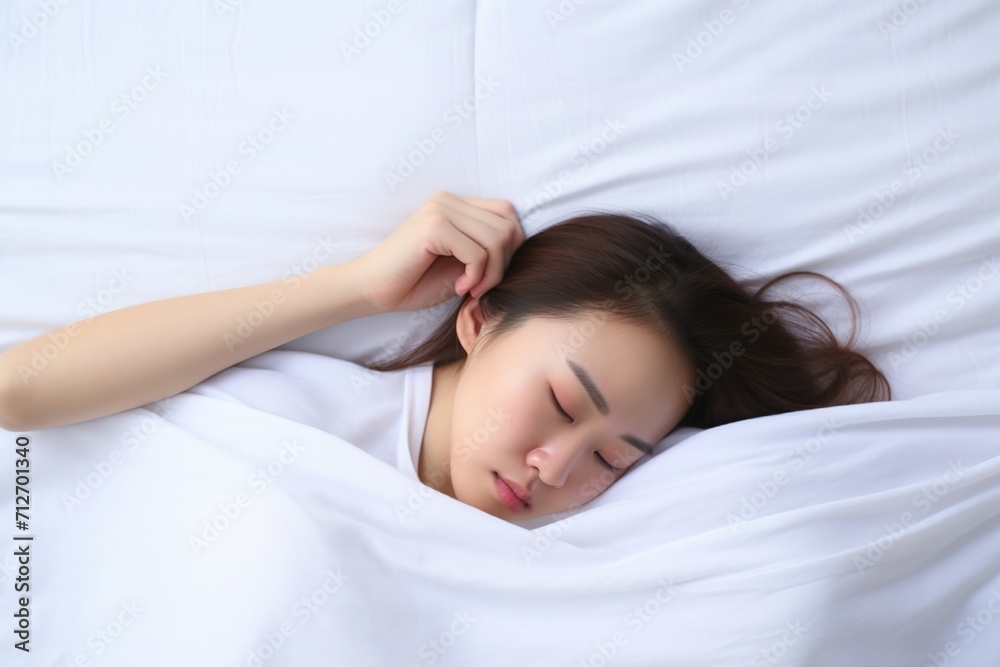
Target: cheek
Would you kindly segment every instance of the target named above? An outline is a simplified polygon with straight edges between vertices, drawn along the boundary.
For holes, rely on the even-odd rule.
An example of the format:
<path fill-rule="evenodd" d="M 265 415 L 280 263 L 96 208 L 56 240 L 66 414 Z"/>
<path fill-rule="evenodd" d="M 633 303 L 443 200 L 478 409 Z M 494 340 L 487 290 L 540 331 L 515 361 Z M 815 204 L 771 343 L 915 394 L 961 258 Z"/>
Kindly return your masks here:
<path fill-rule="evenodd" d="M 505 456 L 515 459 L 523 464 L 528 453 L 545 444 L 546 438 L 551 437 L 553 424 L 559 419 L 554 413 L 555 408 L 546 401 L 543 396 L 538 396 L 537 388 L 533 394 L 525 390 L 508 395 L 503 404 L 503 409 L 497 414 L 503 418 L 497 431 L 498 440 Z"/>
<path fill-rule="evenodd" d="M 512 425 L 515 421 L 506 405 L 500 403 L 491 395 L 470 395 L 463 392 L 455 401 L 452 419 L 451 458 L 453 467 L 459 471 L 471 462 L 497 458 L 497 453 L 505 447 L 504 443 L 510 441 Z"/>
<path fill-rule="evenodd" d="M 544 423 L 541 409 L 530 400 L 516 398 L 470 407 L 470 413 L 475 415 L 470 419 L 463 420 L 460 427 L 464 436 L 453 440 L 452 457 L 454 468 L 461 471 L 463 464 L 484 467 L 522 478 L 528 475 L 530 466 L 526 455 L 543 443 L 539 436 Z"/>

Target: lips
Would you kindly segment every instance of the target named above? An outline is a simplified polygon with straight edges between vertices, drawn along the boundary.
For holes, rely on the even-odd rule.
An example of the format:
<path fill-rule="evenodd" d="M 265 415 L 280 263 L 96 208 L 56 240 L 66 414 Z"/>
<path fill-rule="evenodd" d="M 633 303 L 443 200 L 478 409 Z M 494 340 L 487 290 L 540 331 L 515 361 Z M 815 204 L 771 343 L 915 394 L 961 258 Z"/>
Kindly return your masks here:
<path fill-rule="evenodd" d="M 532 498 L 531 494 L 523 487 L 512 481 L 502 478 L 501 478 L 514 492 L 525 504 L 529 504 Z"/>
<path fill-rule="evenodd" d="M 500 476 L 494 472 L 498 490 L 501 496 L 501 500 L 504 500 L 507 505 L 514 509 L 514 506 L 521 505 L 527 506 L 530 502 L 532 498 L 531 494 L 523 487 L 516 483 Z M 506 497 L 504 496 L 513 496 L 513 498 Z M 510 500 L 515 502 L 506 502 Z"/>

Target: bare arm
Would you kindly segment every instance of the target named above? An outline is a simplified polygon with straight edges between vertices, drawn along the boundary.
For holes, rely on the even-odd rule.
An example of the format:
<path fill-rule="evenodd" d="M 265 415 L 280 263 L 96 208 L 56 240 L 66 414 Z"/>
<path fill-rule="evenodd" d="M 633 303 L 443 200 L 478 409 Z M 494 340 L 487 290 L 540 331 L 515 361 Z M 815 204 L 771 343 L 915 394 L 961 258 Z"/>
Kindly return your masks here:
<path fill-rule="evenodd" d="M 336 323 L 378 313 L 364 300 L 352 262 L 322 267 L 297 278 L 167 299 L 112 310 L 23 342 L 0 355 L 0 427 L 9 430 L 31 430 L 71 424 L 113 414 L 172 396 L 239 362 Z"/>

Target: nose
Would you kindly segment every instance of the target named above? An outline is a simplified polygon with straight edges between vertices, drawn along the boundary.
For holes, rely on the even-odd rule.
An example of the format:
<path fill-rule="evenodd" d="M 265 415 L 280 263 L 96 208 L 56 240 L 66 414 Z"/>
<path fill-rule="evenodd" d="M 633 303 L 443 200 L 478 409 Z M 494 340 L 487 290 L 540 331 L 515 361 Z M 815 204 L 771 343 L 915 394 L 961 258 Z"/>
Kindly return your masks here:
<path fill-rule="evenodd" d="M 565 484 L 573 467 L 583 451 L 585 443 L 582 438 L 563 437 L 554 439 L 530 451 L 526 459 L 527 464 L 538 469 L 540 480 L 550 487 L 561 488 Z"/>

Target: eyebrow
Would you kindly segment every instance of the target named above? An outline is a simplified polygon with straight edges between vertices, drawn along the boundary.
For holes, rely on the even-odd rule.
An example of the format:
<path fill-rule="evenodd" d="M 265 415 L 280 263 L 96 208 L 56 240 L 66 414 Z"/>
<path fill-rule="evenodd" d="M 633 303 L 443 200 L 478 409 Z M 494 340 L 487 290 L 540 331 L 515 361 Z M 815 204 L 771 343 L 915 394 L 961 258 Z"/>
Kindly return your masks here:
<path fill-rule="evenodd" d="M 610 410 L 607 400 L 597 387 L 591 376 L 586 370 L 576 363 L 566 357 L 566 363 L 582 385 L 601 414 L 605 415 L 609 414 Z M 625 434 L 620 437 L 644 454 L 649 455 L 653 452 L 654 446 L 640 438 L 630 434 Z"/>

